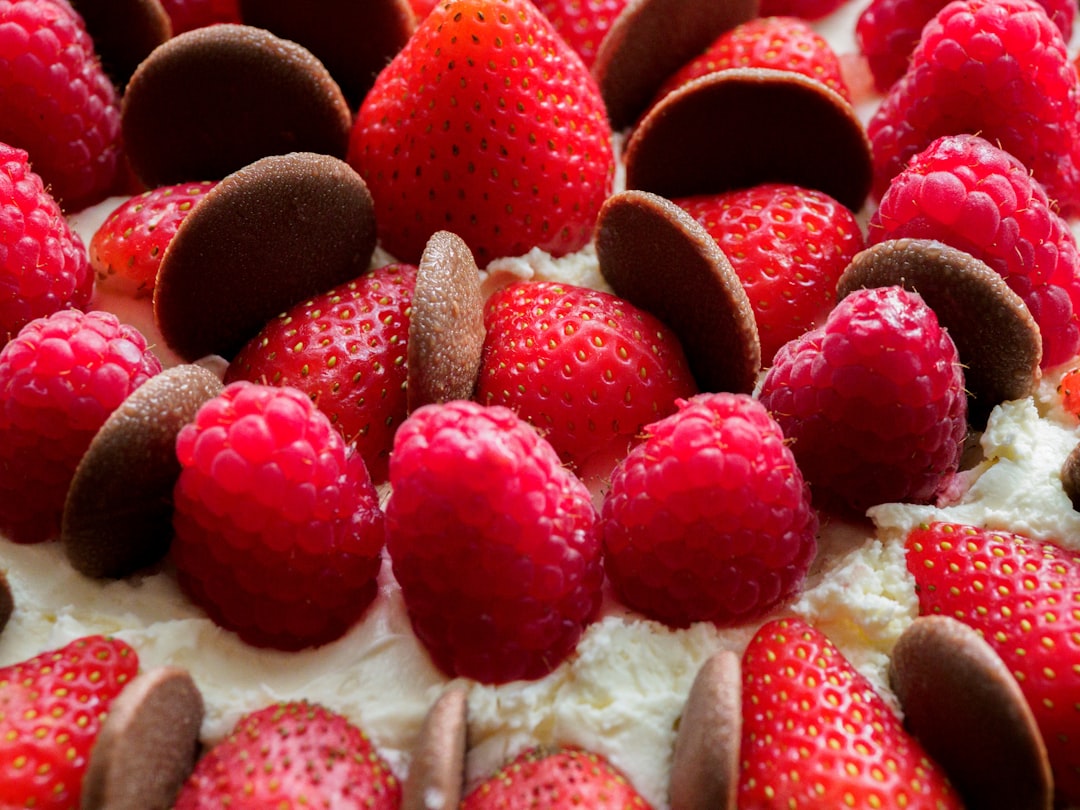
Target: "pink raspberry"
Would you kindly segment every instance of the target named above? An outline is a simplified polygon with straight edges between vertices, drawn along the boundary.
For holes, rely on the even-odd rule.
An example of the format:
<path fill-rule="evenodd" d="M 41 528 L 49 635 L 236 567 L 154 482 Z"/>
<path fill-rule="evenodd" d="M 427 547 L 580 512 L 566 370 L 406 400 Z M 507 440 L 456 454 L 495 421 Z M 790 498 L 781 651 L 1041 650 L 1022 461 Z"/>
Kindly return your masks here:
<path fill-rule="evenodd" d="M 630 607 L 678 628 L 700 620 L 728 626 L 753 620 L 793 597 L 800 587 L 816 551 L 817 516 L 811 508 L 808 488 L 780 429 L 762 405 L 745 394 L 702 394 L 681 402 L 678 412 L 645 428 L 646 437 L 616 468 L 602 510 L 606 571 L 621 599 Z"/>
<path fill-rule="evenodd" d="M 461 401 L 418 408 L 398 429 L 390 464 L 391 497 L 387 505 L 387 545 L 414 629 L 437 665 L 445 672 L 489 683 L 542 677 L 573 651 L 586 625 L 593 620 L 599 607 L 603 574 L 596 516 L 587 488 L 563 466 L 554 450 L 537 432 L 507 408 Z"/>
<path fill-rule="evenodd" d="M 67 491 L 76 467 L 99 428 L 132 391 L 162 369 L 158 360 L 149 351 L 144 337 L 132 327 L 122 324 L 110 313 L 64 310 L 30 322 L 0 352 L 0 531 L 16 543 L 32 543 L 57 537 Z"/>
<path fill-rule="evenodd" d="M 93 289 L 93 276 L 82 241 L 69 227 L 54 199 L 45 190 L 41 178 L 29 168 L 27 152 L 0 143 L 0 345 L 4 344 L 32 320 L 68 308 L 84 309 L 89 305 Z"/>
<path fill-rule="evenodd" d="M 117 93 L 100 65 L 81 19 L 68 3 L 60 0 L 0 0 L 0 141 L 28 150 L 34 168 L 66 211 L 73 211 L 104 198 L 116 179 L 120 150 L 120 113 Z"/>
<path fill-rule="evenodd" d="M 1016 158 L 976 135 L 959 135 L 940 138 L 910 160 L 907 168 L 893 179 L 867 229 L 870 244 L 906 237 L 938 240 L 975 256 L 996 271 L 1025 302 L 1039 326 L 1043 341 L 1043 367 L 1060 364 L 1075 356 L 1080 348 L 1080 258 L 1071 228 L 1053 209 L 1043 189 Z"/>
<path fill-rule="evenodd" d="M 383 516 L 361 456 L 349 448 L 329 420 L 301 391 L 286 387 L 272 387 L 241 381 L 227 386 L 221 395 L 205 404 L 177 437 L 177 454 L 182 470 L 174 490 L 174 539 L 171 551 L 183 590 L 221 626 L 231 630 L 252 645 L 290 650 L 327 643 L 347 632 L 375 598 L 384 540 Z"/>
<path fill-rule="evenodd" d="M 170 18 L 174 36 L 197 28 L 219 23 L 241 23 L 239 0 L 161 0 L 161 4 Z"/>
<path fill-rule="evenodd" d="M 930 502 L 957 470 L 966 431 L 966 398 L 961 367 L 954 344 L 922 297 L 897 287 L 858 290 L 839 303 L 823 326 L 782 347 L 763 383 L 759 398 L 780 425 L 811 488 L 815 505 L 847 508 L 859 512 L 883 502 Z"/>

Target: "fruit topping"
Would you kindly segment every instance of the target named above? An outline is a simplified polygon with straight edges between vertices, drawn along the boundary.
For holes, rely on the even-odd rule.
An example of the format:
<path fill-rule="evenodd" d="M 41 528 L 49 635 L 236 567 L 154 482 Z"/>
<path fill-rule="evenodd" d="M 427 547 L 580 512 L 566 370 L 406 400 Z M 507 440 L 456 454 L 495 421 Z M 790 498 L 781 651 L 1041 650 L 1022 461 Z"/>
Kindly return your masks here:
<path fill-rule="evenodd" d="M 761 0 L 759 12 L 762 16 L 789 16 L 814 21 L 821 20 L 844 5 L 845 0 Z"/>
<path fill-rule="evenodd" d="M 1066 411 L 1074 416 L 1080 417 L 1080 368 L 1073 368 L 1064 374 L 1061 379 L 1057 391 L 1061 399 L 1062 406 Z"/>
<path fill-rule="evenodd" d="M 591 68 L 596 58 L 600 44 L 619 15 L 628 4 L 627 0 L 535 0 L 535 4 L 550 22 L 556 31 L 580 56 L 586 68 Z"/>
<path fill-rule="evenodd" d="M 408 776 L 402 788 L 402 810 L 429 810 L 433 805 L 450 810 L 459 807 L 463 792 L 467 738 L 468 689 L 461 685 L 449 685 L 437 698 L 426 715 L 410 760 Z M 431 801 L 433 796 L 441 798 L 441 805 Z"/>

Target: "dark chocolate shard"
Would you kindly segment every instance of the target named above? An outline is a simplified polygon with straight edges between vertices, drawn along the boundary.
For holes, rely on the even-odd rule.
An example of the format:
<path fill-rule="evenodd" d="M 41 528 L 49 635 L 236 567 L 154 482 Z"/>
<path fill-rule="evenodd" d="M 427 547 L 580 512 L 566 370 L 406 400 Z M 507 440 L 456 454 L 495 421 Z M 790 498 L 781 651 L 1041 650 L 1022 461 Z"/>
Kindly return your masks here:
<path fill-rule="evenodd" d="M 138 66 L 152 51 L 172 36 L 171 19 L 159 0 L 72 0 L 72 4 L 82 18 L 93 41 L 95 50 L 106 73 L 118 88 L 123 89 Z"/>

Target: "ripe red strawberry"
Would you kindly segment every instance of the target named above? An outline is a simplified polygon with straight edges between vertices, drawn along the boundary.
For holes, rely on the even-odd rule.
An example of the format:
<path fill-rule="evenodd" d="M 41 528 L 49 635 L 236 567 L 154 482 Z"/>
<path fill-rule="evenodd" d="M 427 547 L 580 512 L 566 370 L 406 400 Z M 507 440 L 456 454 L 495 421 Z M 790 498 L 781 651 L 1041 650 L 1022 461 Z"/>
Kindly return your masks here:
<path fill-rule="evenodd" d="M 57 537 L 67 490 L 76 467 L 99 428 L 132 391 L 162 369 L 158 359 L 149 351 L 144 337 L 133 327 L 121 324 L 111 313 L 64 310 L 33 321 L 0 350 L 0 532 L 15 542 L 32 543 Z"/>
<path fill-rule="evenodd" d="M 786 184 L 766 184 L 719 194 L 676 199 L 676 203 L 693 216 L 717 242 L 738 275 L 748 295 L 758 327 L 763 361 L 768 365 L 781 345 L 822 323 L 834 304 L 837 281 L 854 256 L 866 246 L 862 231 L 852 211 L 822 192 Z"/>
<path fill-rule="evenodd" d="M 121 640 L 90 636 L 73 641 L 64 647 L 0 669 L 0 787 L 0 806 L 7 808 L 35 808 L 39 810 L 68 810 L 79 807 L 82 785 L 91 750 L 112 701 L 137 674 L 139 665 L 137 652 Z"/>
<path fill-rule="evenodd" d="M 96 231 L 89 245 L 90 260 L 100 286 L 137 297 L 152 296 L 161 260 L 179 225 L 216 182 L 206 181 L 157 188 L 132 197 L 114 210 Z"/>
<path fill-rule="evenodd" d="M 541 432 L 564 460 L 584 470 L 590 458 L 602 453 L 622 457 L 643 426 L 675 411 L 676 400 L 698 392 L 677 337 L 656 318 L 612 294 L 554 282 L 517 282 L 491 295 L 485 307 L 486 334 L 476 398 L 482 404 L 507 406 Z"/>
<path fill-rule="evenodd" d="M 331 424 L 305 394 L 295 389 L 236 382 L 202 407 L 177 438 L 177 454 L 182 470 L 174 490 L 174 539 L 171 551 L 183 590 L 217 622 L 252 645 L 295 650 L 325 643 L 342 636 L 356 621 L 376 596 L 384 535 L 377 495 L 359 455 L 349 450 Z"/>
<path fill-rule="evenodd" d="M 348 443 L 355 444 L 376 484 L 385 480 L 394 433 L 406 415 L 407 343 L 411 302 L 416 278 L 416 267 L 396 264 L 383 267 L 292 308 L 270 323 L 243 348 L 229 366 L 225 376 L 226 384 L 241 379 L 273 385 L 287 385 L 303 390 L 328 417 Z"/>
<path fill-rule="evenodd" d="M 239 0 L 160 0 L 171 21 L 174 35 L 198 28 L 218 23 L 241 23 Z"/>
<path fill-rule="evenodd" d="M 1045 192 L 1016 158 L 976 135 L 957 135 L 938 138 L 919 154 L 891 182 L 869 224 L 868 240 L 871 244 L 906 237 L 938 240 L 971 254 L 993 268 L 1024 301 L 1039 326 L 1043 343 L 1042 366 L 1049 367 L 1068 361 L 1080 348 L 1080 252 L 1069 224 L 1056 213 Z"/>
<path fill-rule="evenodd" d="M 1066 411 L 1080 418 L 1080 368 L 1074 368 L 1067 372 L 1062 378 L 1057 388 L 1062 404 Z"/>
<path fill-rule="evenodd" d="M 844 0 L 761 0 L 758 13 L 762 16 L 786 16 L 797 17 L 812 21 L 820 20 L 839 8 L 844 4 Z"/>
<path fill-rule="evenodd" d="M 915 528 L 907 537 L 907 564 L 916 581 L 921 614 L 940 614 L 954 617 L 977 629 L 1016 677 L 1040 728 L 1050 758 L 1057 800 L 1068 807 L 1080 803 L 1080 724 L 1077 710 L 1080 700 L 1080 554 L 1068 552 L 1051 543 L 1040 543 L 1016 534 L 948 523 L 936 523 Z"/>
<path fill-rule="evenodd" d="M 520 754 L 470 791 L 463 800 L 459 810 L 568 810 L 572 808 L 589 808 L 593 810 L 648 810 L 649 806 L 623 775 L 601 756 L 575 748 L 563 748 L 553 751 L 531 749 Z"/>
<path fill-rule="evenodd" d="M 817 517 L 810 505 L 810 494 L 780 429 L 761 404 L 744 394 L 703 394 L 681 403 L 678 412 L 645 428 L 645 437 L 616 468 L 602 508 L 606 571 L 622 601 L 633 608 L 673 626 L 686 626 L 698 620 L 724 625 L 744 623 L 761 616 L 793 597 L 799 590 L 816 551 Z"/>
<path fill-rule="evenodd" d="M 612 25 L 627 4 L 627 0 L 532 0 L 551 23 L 558 33 L 578 54 L 587 68 L 591 68 L 596 57 L 601 42 Z"/>
<path fill-rule="evenodd" d="M 879 200 L 892 178 L 903 169 L 909 159 L 943 134 L 976 133 L 1011 153 L 1030 170 L 1067 217 L 1080 210 L 1080 82 L 1060 31 L 1037 0 L 954 0 L 928 22 L 912 55 L 909 71 L 893 87 L 867 126 L 875 163 L 874 194 Z"/>
<path fill-rule="evenodd" d="M 68 308 L 85 308 L 90 302 L 93 286 L 93 278 L 82 241 L 68 226 L 58 205 L 44 188 L 41 178 L 29 168 L 27 152 L 0 143 L 0 347 L 32 320 Z"/>
<path fill-rule="evenodd" d="M 200 760 L 177 798 L 174 810 L 218 810 L 222 808 L 364 808 L 368 810 L 397 810 L 401 800 L 401 785 L 364 732 L 340 715 L 315 704 L 293 701 L 269 706 L 244 716 L 226 739 L 216 745 Z"/>
<path fill-rule="evenodd" d="M 403 261 L 417 263 L 431 234 L 449 229 L 464 239 L 482 267 L 495 257 L 521 255 L 535 246 L 559 256 L 579 249 L 589 241 L 599 208 L 612 188 L 614 167 L 610 126 L 597 85 L 580 60 L 529 0 L 463 0 L 438 5 L 420 24 L 404 48 L 380 74 L 357 115 L 347 159 L 365 179 L 374 197 L 378 231 L 383 247 Z"/>
<path fill-rule="evenodd" d="M 387 504 L 387 546 L 415 633 L 443 672 L 491 683 L 538 678 L 552 670 L 574 649 L 585 626 L 593 620 L 599 607 L 603 574 L 596 516 L 588 489 L 562 465 L 549 444 L 508 409 L 459 401 L 418 408 L 397 431 L 390 467 L 391 496 Z"/>
<path fill-rule="evenodd" d="M 841 506 L 860 513 L 874 504 L 894 501 L 920 503 L 931 501 L 957 471 L 966 430 L 966 401 L 962 371 L 954 344 L 920 296 L 897 287 L 858 290 L 839 303 L 823 326 L 782 347 L 762 384 L 760 399 L 778 421 L 811 488 L 816 506 Z"/>
<path fill-rule="evenodd" d="M 929 759 L 919 743 L 904 730 L 901 722 L 865 678 L 859 674 L 826 637 L 801 619 L 785 618 L 766 623 L 754 636 L 743 656 L 741 769 L 738 802 L 739 810 L 843 808 L 905 808 L 909 810 L 960 810 L 962 803 L 940 768 Z"/>
<path fill-rule="evenodd" d="M 34 168 L 66 211 L 73 211 L 103 198 L 114 183 L 120 154 L 120 114 L 117 94 L 95 55 L 93 44 L 78 14 L 63 0 L 0 0 L 0 135 L 0 141 L 27 150 Z"/>

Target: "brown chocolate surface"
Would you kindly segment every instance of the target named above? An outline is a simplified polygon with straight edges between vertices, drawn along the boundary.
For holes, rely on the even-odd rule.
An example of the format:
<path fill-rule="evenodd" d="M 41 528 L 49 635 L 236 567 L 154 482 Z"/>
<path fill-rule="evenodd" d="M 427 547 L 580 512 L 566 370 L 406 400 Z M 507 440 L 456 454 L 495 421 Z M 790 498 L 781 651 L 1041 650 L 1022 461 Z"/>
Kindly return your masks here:
<path fill-rule="evenodd" d="M 1080 511 L 1080 443 L 1070 453 L 1063 464 L 1060 475 L 1064 492 L 1069 497 L 1073 510 Z"/>
<path fill-rule="evenodd" d="M 322 63 L 303 47 L 261 29 L 246 25 L 218 24 L 179 34 L 154 50 L 139 66 L 130 80 L 122 102 L 122 132 L 129 161 L 137 177 L 149 187 L 198 180 L 217 180 L 265 156 L 305 151 L 345 157 L 352 117 L 342 92 Z"/>
<path fill-rule="evenodd" d="M 403 785 L 401 810 L 453 810 L 459 807 L 465 779 L 465 757 L 467 745 L 467 690 L 461 686 L 449 685 L 433 705 L 426 716 L 412 754 L 408 776 Z M 440 797 L 441 805 L 434 805 L 432 796 Z"/>
<path fill-rule="evenodd" d="M 156 48 L 172 36 L 171 21 L 160 0 L 72 0 L 72 4 L 82 17 L 104 70 L 118 87 L 123 88 L 140 63 Z"/>
<path fill-rule="evenodd" d="M 15 606 L 14 599 L 5 572 L 0 569 L 0 633 L 4 629 L 14 612 Z"/>

